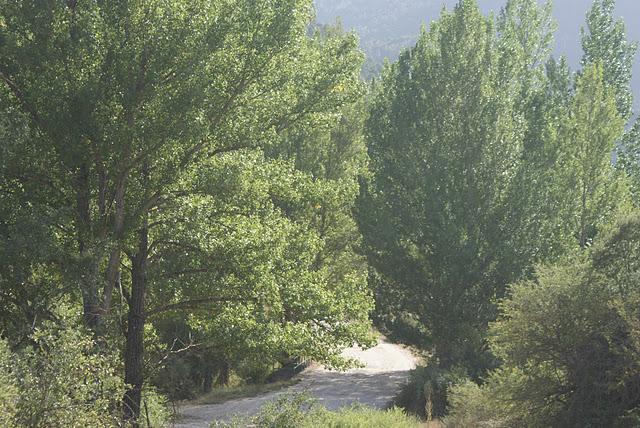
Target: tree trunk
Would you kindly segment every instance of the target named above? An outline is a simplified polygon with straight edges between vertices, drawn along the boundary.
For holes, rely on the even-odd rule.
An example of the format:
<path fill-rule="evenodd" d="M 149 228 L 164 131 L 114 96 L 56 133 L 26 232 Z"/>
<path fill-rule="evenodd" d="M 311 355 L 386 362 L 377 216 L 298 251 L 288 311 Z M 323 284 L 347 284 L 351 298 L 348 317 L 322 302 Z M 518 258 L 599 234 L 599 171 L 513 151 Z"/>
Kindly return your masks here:
<path fill-rule="evenodd" d="M 96 334 L 99 334 L 99 329 L 101 314 L 101 309 L 98 286 L 99 266 L 100 262 L 98 249 L 96 248 L 92 233 L 90 201 L 90 189 L 89 168 L 85 165 L 81 165 L 77 173 L 75 186 L 76 204 L 76 226 L 79 254 L 79 262 L 77 266 L 78 281 L 83 301 L 83 313 L 85 325 Z"/>
<path fill-rule="evenodd" d="M 125 197 L 126 183 L 125 178 L 121 178 L 116 186 L 115 197 L 115 205 L 116 207 L 113 226 L 114 228 L 113 238 L 114 242 L 109 257 L 106 273 L 106 280 L 104 286 L 102 308 L 105 314 L 110 313 L 113 291 L 118 281 L 120 274 L 121 244 L 124 236 L 125 204 Z"/>
<path fill-rule="evenodd" d="M 230 367 L 226 357 L 222 357 L 219 364 L 219 372 L 218 377 L 216 381 L 216 385 L 220 386 L 224 386 L 228 385 L 230 378 Z"/>
<path fill-rule="evenodd" d="M 212 391 L 213 385 L 213 379 L 214 371 L 211 362 L 205 362 L 203 373 L 203 382 L 202 393 L 208 393 Z"/>
<path fill-rule="evenodd" d="M 123 401 L 125 419 L 135 427 L 139 426 L 138 422 L 140 414 L 141 397 L 144 378 L 143 370 L 144 336 L 145 314 L 144 315 L 147 274 L 148 242 L 148 234 L 147 221 L 139 231 L 138 244 L 138 251 L 132 260 L 132 279 L 128 318 L 124 360 L 125 368 L 125 382 L 129 388 L 126 392 Z"/>

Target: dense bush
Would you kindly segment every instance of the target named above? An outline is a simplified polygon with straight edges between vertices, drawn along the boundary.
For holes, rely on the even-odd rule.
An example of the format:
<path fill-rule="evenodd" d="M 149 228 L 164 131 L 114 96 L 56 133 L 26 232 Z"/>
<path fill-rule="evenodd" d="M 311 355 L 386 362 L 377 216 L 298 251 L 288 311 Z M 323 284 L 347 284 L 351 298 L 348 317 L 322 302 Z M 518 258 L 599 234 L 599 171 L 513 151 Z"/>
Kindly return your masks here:
<path fill-rule="evenodd" d="M 418 367 L 411 373 L 409 383 L 402 390 L 396 399 L 395 404 L 408 412 L 419 416 L 424 419 L 431 420 L 445 415 L 448 407 L 448 396 L 452 387 L 458 383 L 463 382 L 467 378 L 464 370 L 452 370 L 452 371 L 441 369 L 435 366 L 428 366 L 426 367 Z"/>
<path fill-rule="evenodd" d="M 367 428 L 371 427 L 390 428 L 405 428 L 420 427 L 419 421 L 407 415 L 401 410 L 396 408 L 385 411 L 381 411 L 363 407 L 357 408 L 349 408 L 336 412 L 330 412 L 326 410 L 319 412 L 311 419 L 307 421 L 304 427 L 309 428 L 317 427 L 336 428 Z"/>
<path fill-rule="evenodd" d="M 592 427 L 615 426 L 638 426 L 640 405 L 640 263 L 640 216 L 636 215 L 623 220 L 587 255 L 581 255 L 565 265 L 537 269 L 536 279 L 513 285 L 510 297 L 501 304 L 502 315 L 492 327 L 492 349 L 503 361 L 502 368 L 490 374 L 485 384 L 477 388 L 467 384 L 454 389 L 451 401 L 453 405 L 449 421 L 451 426 L 577 426 Z"/>
<path fill-rule="evenodd" d="M 19 393 L 15 376 L 12 370 L 12 354 L 5 340 L 0 340 L 0 427 L 10 426 L 15 419 L 17 405 Z"/>
<path fill-rule="evenodd" d="M 148 428 L 163 427 L 171 417 L 168 404 L 167 398 L 163 395 L 159 393 L 152 387 L 148 387 L 143 390 L 142 399 L 142 414 L 139 422 L 143 428 Z"/>
<path fill-rule="evenodd" d="M 229 422 L 214 422 L 211 427 L 222 428 L 238 428 L 248 426 L 253 426 L 257 428 L 362 428 L 374 427 L 381 428 L 411 428 L 420 426 L 418 421 L 396 408 L 386 411 L 382 411 L 360 406 L 355 406 L 332 412 L 321 406 L 310 396 L 306 394 L 291 395 L 284 395 L 277 399 L 266 404 L 257 415 L 251 418 L 237 418 Z"/>
<path fill-rule="evenodd" d="M 47 324 L 31 335 L 31 346 L 13 353 L 5 341 L 0 341 L 0 426 L 59 427 L 92 426 L 116 427 L 121 421 L 120 400 L 124 392 L 124 383 L 116 373 L 116 358 L 112 355 L 96 352 L 95 344 L 88 335 L 74 328 L 62 329 Z"/>

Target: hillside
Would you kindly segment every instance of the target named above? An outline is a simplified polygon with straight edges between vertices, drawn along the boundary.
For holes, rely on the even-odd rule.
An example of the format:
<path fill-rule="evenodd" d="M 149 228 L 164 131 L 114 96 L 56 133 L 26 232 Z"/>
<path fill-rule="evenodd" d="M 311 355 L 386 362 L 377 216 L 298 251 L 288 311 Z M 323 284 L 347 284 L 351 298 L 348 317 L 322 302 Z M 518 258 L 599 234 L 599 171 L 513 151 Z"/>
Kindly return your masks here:
<path fill-rule="evenodd" d="M 457 0 L 315 0 L 317 9 L 317 20 L 322 23 L 330 23 L 339 18 L 345 27 L 357 31 L 361 38 L 362 46 L 368 56 L 368 68 L 376 70 L 385 58 L 395 59 L 401 49 L 410 45 L 414 42 L 422 24 L 427 23 L 437 18 L 442 7 L 452 8 Z M 580 28 L 583 24 L 585 15 L 593 0 L 572 0 L 570 1 L 555 1 L 554 6 L 554 15 L 558 22 L 558 30 L 556 34 L 556 55 L 567 55 L 572 66 L 577 67 L 582 54 L 580 44 Z M 629 38 L 633 40 L 640 40 L 640 3 L 635 0 L 617 0 L 617 14 L 626 21 Z M 636 101 L 636 106 L 640 106 L 640 54 L 636 59 L 633 85 Z M 494 0 L 479 0 L 479 4 L 485 13 L 498 9 L 503 2 Z"/>

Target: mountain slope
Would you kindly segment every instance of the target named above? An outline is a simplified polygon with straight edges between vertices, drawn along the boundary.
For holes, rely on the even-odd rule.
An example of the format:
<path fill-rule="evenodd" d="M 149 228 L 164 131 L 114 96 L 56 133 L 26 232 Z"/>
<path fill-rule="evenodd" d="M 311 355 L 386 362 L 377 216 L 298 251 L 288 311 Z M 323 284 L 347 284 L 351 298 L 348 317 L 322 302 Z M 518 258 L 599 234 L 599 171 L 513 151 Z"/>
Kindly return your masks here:
<path fill-rule="evenodd" d="M 395 59 L 402 48 L 410 46 L 414 43 L 421 26 L 437 18 L 442 7 L 451 8 L 456 5 L 457 0 L 316 0 L 317 18 L 320 23 L 333 23 L 339 18 L 345 28 L 354 30 L 360 35 L 362 46 L 368 56 L 370 69 L 378 69 L 384 58 Z M 556 0 L 554 4 L 554 15 L 558 23 L 558 30 L 555 35 L 556 45 L 556 55 L 566 55 L 574 69 L 578 67 L 582 53 L 580 45 L 580 27 L 584 25 L 586 12 L 592 4 L 592 0 Z M 640 40 L 640 2 L 636 0 L 617 0 L 616 14 L 624 19 L 627 27 L 628 37 L 632 40 Z M 633 84 L 637 111 L 640 106 L 640 53 L 636 58 Z M 480 7 L 486 13 L 499 10 L 504 1 L 488 0 L 478 0 Z"/>

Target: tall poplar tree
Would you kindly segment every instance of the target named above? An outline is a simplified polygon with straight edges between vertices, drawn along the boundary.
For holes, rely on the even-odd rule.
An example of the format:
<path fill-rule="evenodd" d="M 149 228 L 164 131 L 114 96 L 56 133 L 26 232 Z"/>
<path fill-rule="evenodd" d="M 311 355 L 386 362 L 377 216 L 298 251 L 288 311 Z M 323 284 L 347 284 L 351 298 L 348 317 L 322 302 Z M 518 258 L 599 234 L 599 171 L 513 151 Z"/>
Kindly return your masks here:
<path fill-rule="evenodd" d="M 624 121 L 616 107 L 615 90 L 605 83 L 602 65 L 595 64 L 587 67 L 578 78 L 576 91 L 571 107 L 570 117 L 566 125 L 562 158 L 562 164 L 568 179 L 574 206 L 574 228 L 580 247 L 584 248 L 591 244 L 598 231 L 623 211 L 628 203 L 628 190 L 625 180 L 612 164 L 612 154 L 624 131 Z"/>
<path fill-rule="evenodd" d="M 383 277 L 384 286 L 403 290 L 403 306 L 416 315 L 430 331 L 440 363 L 444 368 L 465 363 L 473 374 L 479 374 L 489 363 L 484 349 L 483 332 L 495 313 L 492 301 L 503 294 L 507 283 L 520 274 L 500 263 L 500 246 L 508 219 L 505 215 L 510 189 L 514 182 L 523 145 L 524 121 L 517 109 L 514 94 L 521 87 L 518 78 L 526 67 L 514 68 L 518 55 L 530 47 L 512 45 L 518 38 L 499 40 L 493 19 L 484 17 L 473 0 L 459 2 L 453 11 L 444 13 L 428 32 L 424 29 L 415 47 L 402 55 L 399 61 L 386 69 L 376 91 L 367 128 L 367 136 L 374 177 L 361 201 L 361 220 L 371 263 Z M 514 50 L 519 53 L 509 57 L 505 56 Z"/>
<path fill-rule="evenodd" d="M 630 86 L 637 47 L 637 43 L 631 42 L 627 40 L 625 24 L 623 20 L 614 18 L 615 0 L 595 0 L 591 8 L 587 14 L 586 27 L 581 29 L 583 54 L 582 63 L 583 67 L 599 63 L 602 65 L 604 82 L 614 90 L 618 112 L 625 121 L 631 119 L 633 104 L 633 94 Z"/>

